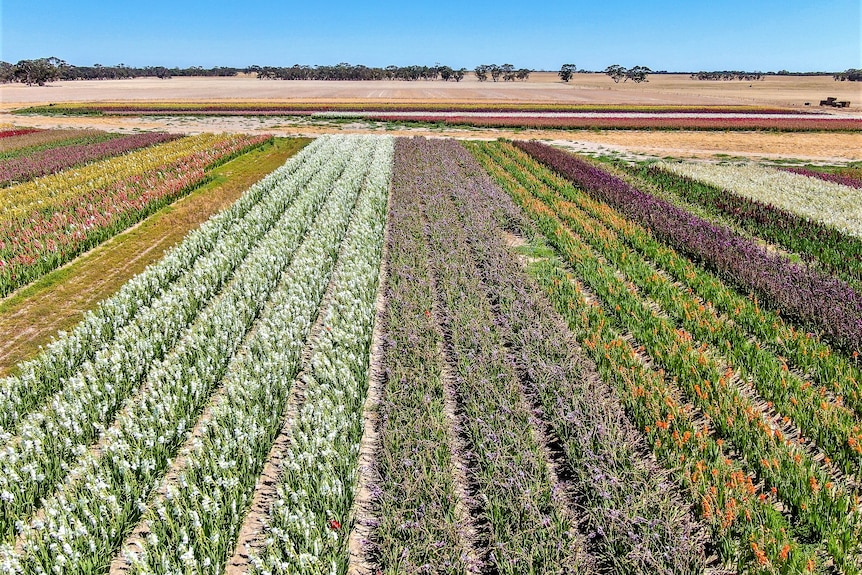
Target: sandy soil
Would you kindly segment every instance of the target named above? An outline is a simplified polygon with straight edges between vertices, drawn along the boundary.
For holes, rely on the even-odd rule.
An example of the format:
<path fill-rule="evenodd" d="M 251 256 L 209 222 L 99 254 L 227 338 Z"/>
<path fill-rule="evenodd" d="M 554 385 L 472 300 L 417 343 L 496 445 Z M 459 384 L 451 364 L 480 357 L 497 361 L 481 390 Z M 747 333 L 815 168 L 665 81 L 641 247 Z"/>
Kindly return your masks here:
<path fill-rule="evenodd" d="M 555 73 L 534 73 L 528 82 L 478 82 L 471 74 L 460 83 L 437 81 L 368 81 L 346 82 L 324 81 L 271 81 L 252 78 L 189 78 L 56 82 L 44 87 L 29 87 L 18 84 L 0 85 L 0 106 L 7 109 L 27 104 L 40 104 L 81 101 L 188 100 L 312 100 L 325 101 L 370 100 L 400 101 L 433 100 L 524 102 L 552 102 L 576 104 L 677 104 L 700 105 L 770 105 L 804 109 L 806 101 L 816 108 L 819 101 L 829 96 L 851 101 L 850 111 L 862 111 L 862 83 L 836 82 L 830 76 L 808 77 L 787 77 L 771 76 L 756 82 L 724 81 L 696 81 L 683 74 L 651 75 L 648 82 L 639 85 L 629 82 L 616 84 L 605 74 L 577 74 L 569 84 L 562 83 Z"/>

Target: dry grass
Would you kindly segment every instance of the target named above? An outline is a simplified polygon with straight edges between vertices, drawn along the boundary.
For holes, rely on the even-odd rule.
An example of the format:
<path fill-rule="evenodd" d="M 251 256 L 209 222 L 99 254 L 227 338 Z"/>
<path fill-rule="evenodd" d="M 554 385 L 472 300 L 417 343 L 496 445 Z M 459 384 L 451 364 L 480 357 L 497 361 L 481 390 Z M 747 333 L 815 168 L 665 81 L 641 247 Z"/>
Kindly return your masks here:
<path fill-rule="evenodd" d="M 231 204 L 253 183 L 282 164 L 308 142 L 301 140 L 276 140 L 275 144 L 251 152 L 223 165 L 212 172 L 215 177 L 213 181 L 153 215 L 139 224 L 46 276 L 0 301 L 0 374 L 6 374 L 19 362 L 29 358 L 59 330 L 68 330 L 80 320 L 84 312 L 92 308 L 101 300 L 111 295 L 126 281 L 162 256 L 165 250 L 179 242 L 188 231 L 198 226 L 213 214 Z"/>
<path fill-rule="evenodd" d="M 800 77 L 770 76 L 755 82 L 696 81 L 683 74 L 651 75 L 648 82 L 641 84 L 629 82 L 616 84 L 605 74 L 576 74 L 569 84 L 562 83 L 555 73 L 534 73 L 527 82 L 478 82 L 471 73 L 461 83 L 436 81 L 366 81 L 344 82 L 310 81 L 265 81 L 247 77 L 221 78 L 189 78 L 56 82 L 46 87 L 30 87 L 18 84 L 0 86 L 0 110 L 30 105 L 66 102 L 99 101 L 202 101 L 259 100 L 282 101 L 311 100 L 318 102 L 337 101 L 399 101 L 546 102 L 584 104 L 768 105 L 803 109 L 806 100 L 816 106 L 820 100 L 829 96 L 851 101 L 851 111 L 862 111 L 862 87 L 853 82 L 835 82 L 831 76 Z"/>

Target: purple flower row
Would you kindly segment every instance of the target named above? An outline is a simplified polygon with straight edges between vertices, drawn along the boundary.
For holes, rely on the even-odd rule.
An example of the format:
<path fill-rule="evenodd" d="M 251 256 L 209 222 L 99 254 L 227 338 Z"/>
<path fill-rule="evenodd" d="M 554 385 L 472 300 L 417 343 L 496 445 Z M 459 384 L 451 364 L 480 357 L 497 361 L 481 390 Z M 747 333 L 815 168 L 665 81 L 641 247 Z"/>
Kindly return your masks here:
<path fill-rule="evenodd" d="M 597 199 L 609 204 L 637 222 L 649 228 L 662 240 L 715 270 L 722 278 L 743 290 L 754 292 L 764 304 L 780 310 L 789 317 L 812 329 L 820 331 L 837 344 L 851 351 L 862 349 L 862 296 L 845 282 L 811 268 L 793 263 L 781 254 L 770 253 L 754 241 L 740 235 L 725 227 L 713 224 L 665 201 L 637 189 L 620 179 L 573 155 L 537 142 L 515 142 L 515 145 L 573 182 Z"/>
<path fill-rule="evenodd" d="M 862 189 L 862 178 L 842 173 L 833 173 L 817 171 L 804 168 L 789 167 L 780 168 L 785 171 L 802 175 L 859 189 Z M 854 171 L 859 174 L 859 169 Z"/>
<path fill-rule="evenodd" d="M 374 497 L 373 552 L 380 573 L 411 575 L 430 572 L 466 573 L 463 528 L 457 516 L 458 501 L 455 490 L 442 378 L 442 362 L 439 352 L 441 335 L 433 328 L 430 316 L 432 305 L 431 285 L 427 267 L 427 246 L 423 236 L 411 186 L 414 174 L 408 169 L 411 159 L 405 146 L 396 144 L 390 199 L 386 265 L 388 269 L 384 291 L 386 302 L 381 331 L 381 401 L 379 409 L 379 442 L 375 470 L 378 480 L 371 490 Z"/>
<path fill-rule="evenodd" d="M 428 268 L 433 305 L 428 312 L 429 328 L 443 335 L 441 350 L 445 395 L 451 408 L 450 425 L 463 444 L 455 442 L 453 451 L 462 459 L 466 477 L 458 481 L 466 492 L 462 499 L 468 512 L 466 540 L 475 542 L 471 547 L 481 569 L 506 574 L 541 571 L 550 575 L 577 572 L 593 573 L 591 556 L 583 551 L 584 542 L 570 509 L 565 505 L 548 468 L 541 442 L 535 433 L 532 414 L 522 397 L 518 378 L 494 322 L 493 313 L 476 276 L 470 268 L 471 255 L 462 238 L 451 235 L 458 223 L 448 193 L 460 184 L 459 174 L 446 162 L 445 149 L 426 139 L 397 140 L 396 147 L 410 163 L 399 166 L 397 151 L 395 169 L 408 171 L 407 205 L 422 218 L 410 232 L 423 239 L 428 253 L 422 266 Z"/>
<path fill-rule="evenodd" d="M 530 435 L 530 429 L 544 430 L 560 441 L 554 457 L 559 476 L 566 482 L 554 484 L 556 489 L 566 487 L 579 514 L 586 515 L 587 547 L 600 567 L 627 573 L 695 572 L 702 569 L 704 558 L 700 528 L 665 472 L 642 455 L 643 439 L 626 417 L 614 393 L 596 376 L 595 367 L 574 350 L 564 322 L 504 246 L 499 221 L 515 227 L 528 227 L 509 197 L 492 182 L 471 155 L 454 141 L 409 141 L 425 169 L 411 179 L 420 190 L 416 205 L 424 206 L 431 249 L 430 261 L 444 305 L 447 333 L 456 359 L 458 387 L 471 391 L 462 397 L 471 437 L 477 465 L 482 468 L 483 454 L 499 452 L 494 461 L 497 467 L 512 463 L 513 439 L 495 428 L 505 423 L 510 434 L 517 426 L 526 403 L 530 410 L 525 435 Z M 542 456 L 527 438 L 521 440 L 520 474 L 530 471 L 527 462 Z M 507 375 L 491 386 L 480 383 L 491 373 Z M 513 560 L 512 550 L 498 547 L 496 558 Z M 483 413 L 498 402 L 506 417 Z M 552 572 L 565 564 L 545 565 Z M 533 544 L 539 552 L 540 540 Z"/>
<path fill-rule="evenodd" d="M 141 133 L 95 143 L 91 143 L 47 149 L 31 155 L 12 158 L 0 163 L 0 185 L 5 185 L 55 173 L 74 166 L 122 154 L 133 150 L 177 139 L 180 135 L 163 133 Z"/>

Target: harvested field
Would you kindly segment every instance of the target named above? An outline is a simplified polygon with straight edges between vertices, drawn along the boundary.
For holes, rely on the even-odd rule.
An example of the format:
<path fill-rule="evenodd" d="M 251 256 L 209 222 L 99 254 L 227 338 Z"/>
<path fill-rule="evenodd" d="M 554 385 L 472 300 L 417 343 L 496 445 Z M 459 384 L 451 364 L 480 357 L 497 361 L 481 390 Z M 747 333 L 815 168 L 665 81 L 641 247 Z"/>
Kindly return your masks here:
<path fill-rule="evenodd" d="M 337 102 L 341 101 L 394 101 L 551 102 L 576 104 L 743 105 L 774 106 L 805 109 L 804 102 L 814 105 L 828 96 L 851 101 L 850 112 L 862 109 L 859 87 L 850 82 L 834 82 L 831 76 L 799 77 L 766 76 L 762 81 L 697 81 L 684 74 L 651 75 L 647 84 L 615 83 L 605 74 L 576 74 L 569 84 L 562 83 L 555 73 L 536 72 L 525 82 L 479 82 L 470 74 L 460 83 L 436 81 L 374 81 L 338 82 L 316 81 L 263 81 L 250 77 L 222 78 L 183 78 L 56 82 L 47 88 L 7 85 L 0 87 L 4 110 L 29 105 L 63 102 L 159 100 L 178 101 L 253 100 Z"/>

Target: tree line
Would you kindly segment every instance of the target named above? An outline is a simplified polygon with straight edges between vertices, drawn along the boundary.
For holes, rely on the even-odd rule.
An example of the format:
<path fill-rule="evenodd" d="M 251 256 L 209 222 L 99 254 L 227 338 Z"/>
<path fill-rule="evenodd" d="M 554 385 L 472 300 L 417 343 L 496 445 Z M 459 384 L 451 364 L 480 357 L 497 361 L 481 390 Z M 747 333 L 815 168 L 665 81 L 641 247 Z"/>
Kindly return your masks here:
<path fill-rule="evenodd" d="M 289 67 L 260 66 L 254 65 L 242 68 L 220 66 L 209 68 L 194 66 L 185 68 L 157 66 L 135 67 L 123 65 L 108 66 L 97 64 L 90 66 L 75 66 L 55 57 L 19 61 L 15 64 L 0 61 L 0 83 L 19 82 L 31 85 L 40 85 L 57 80 L 100 80 L 150 77 L 167 79 L 175 76 L 230 77 L 241 73 L 255 75 L 261 79 L 296 80 L 438 80 L 459 82 L 469 73 L 466 68 L 455 68 L 437 63 L 433 66 L 422 65 L 374 67 L 346 64 L 310 66 L 297 64 Z M 471 71 L 479 81 L 526 81 L 533 71 L 526 68 L 517 69 L 511 64 L 481 64 Z M 697 80 L 760 80 L 767 75 L 809 75 L 814 73 L 791 73 L 784 70 L 778 72 L 706 71 L 692 73 L 690 77 Z M 602 71 L 617 83 L 631 80 L 636 83 L 646 82 L 651 69 L 640 65 L 629 68 L 614 64 Z M 832 75 L 836 81 L 862 81 L 862 69 L 850 69 Z M 578 70 L 574 64 L 563 64 L 558 74 L 563 82 L 569 82 L 576 72 L 586 73 L 586 70 Z"/>
<path fill-rule="evenodd" d="M 346 63 L 340 63 L 336 65 L 311 66 L 298 64 L 290 67 L 259 66 L 254 65 L 242 70 L 246 73 L 255 74 L 261 79 L 304 80 L 402 80 L 408 81 L 441 79 L 445 81 L 453 80 L 459 83 L 468 71 L 464 68 L 456 69 L 445 65 L 423 66 L 415 65 L 403 66 L 371 67 Z"/>
<path fill-rule="evenodd" d="M 207 69 L 199 66 L 184 68 L 169 68 L 161 66 L 131 67 L 121 63 L 114 66 L 105 66 L 97 63 L 92 66 L 79 66 L 71 65 L 56 57 L 22 60 L 15 64 L 0 61 L 0 82 L 6 83 L 13 82 L 25 83 L 29 85 L 43 85 L 48 82 L 59 80 L 97 80 L 124 79 L 145 77 L 168 78 L 175 76 L 193 76 L 216 77 L 235 76 L 247 69 L 228 67 L 215 67 Z"/>
<path fill-rule="evenodd" d="M 852 68 L 843 72 L 837 73 L 833 75 L 834 81 L 862 81 L 862 69 L 852 69 Z"/>
<path fill-rule="evenodd" d="M 761 72 L 727 71 L 714 71 L 710 72 L 704 71 L 699 71 L 701 72 L 692 73 L 690 77 L 696 80 L 718 80 L 727 81 L 736 80 L 749 81 L 762 80 L 765 75 Z"/>

